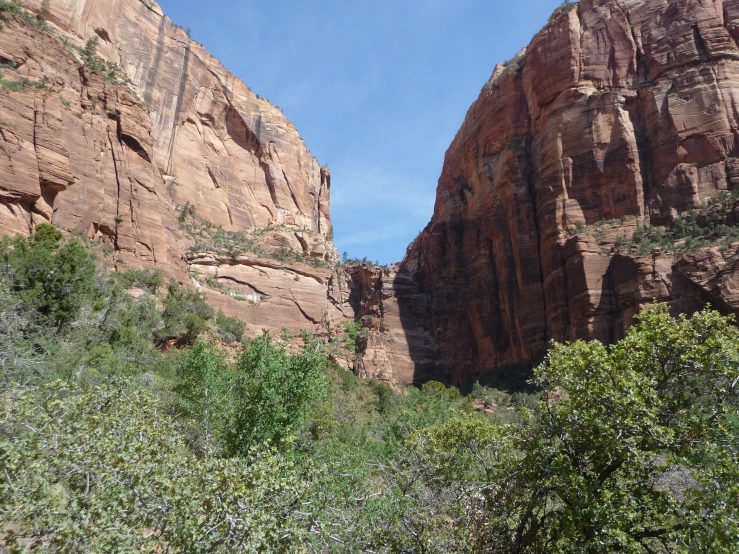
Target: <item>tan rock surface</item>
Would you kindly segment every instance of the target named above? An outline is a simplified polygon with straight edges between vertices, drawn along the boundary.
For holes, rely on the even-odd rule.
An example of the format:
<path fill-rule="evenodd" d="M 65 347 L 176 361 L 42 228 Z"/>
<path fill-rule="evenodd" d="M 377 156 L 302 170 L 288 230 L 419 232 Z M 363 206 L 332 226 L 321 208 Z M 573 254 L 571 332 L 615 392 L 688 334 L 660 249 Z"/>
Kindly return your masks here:
<path fill-rule="evenodd" d="M 169 177 L 167 191 L 173 202 L 182 205 L 188 202 L 195 205 L 198 217 L 228 229 L 245 230 L 274 222 L 305 227 L 326 237 L 331 229 L 329 213 L 330 178 L 322 178 L 321 167 L 311 155 L 295 128 L 276 107 L 254 93 L 239 79 L 230 73 L 202 47 L 164 15 L 156 2 L 145 0 L 66 0 L 51 3 L 51 19 L 83 41 L 96 37 L 100 40 L 98 51 L 105 58 L 120 65 L 151 114 L 152 162 L 161 174 Z M 26 5 L 32 9 L 40 9 L 42 0 L 29 0 Z"/>
<path fill-rule="evenodd" d="M 499 65 L 468 113 L 465 122 L 448 151 L 439 184 L 434 215 L 429 226 L 410 247 L 405 263 L 432 301 L 433 334 L 453 372 L 452 382 L 463 383 L 480 370 L 541 358 L 549 340 L 600 339 L 609 342 L 620 338 L 639 310 L 655 298 L 670 302 L 676 311 L 693 311 L 709 300 L 727 311 L 739 312 L 736 294 L 736 265 L 715 249 L 676 260 L 664 253 L 645 259 L 621 254 L 614 246 L 631 236 L 639 224 L 668 225 L 678 213 L 697 207 L 724 191 L 739 186 L 736 103 L 739 98 L 739 0 L 583 0 L 577 5 L 559 8 L 548 25 L 508 65 Z M 609 237 L 572 236 L 575 228 L 617 218 Z"/>
<path fill-rule="evenodd" d="M 343 319 L 344 315 L 330 300 L 327 293 L 328 282 L 332 277 L 332 271 L 327 269 L 317 269 L 304 264 L 282 262 L 245 255 L 235 260 L 205 255 L 191 259 L 190 272 L 195 286 L 204 293 L 208 302 L 217 309 L 222 309 L 228 315 L 238 317 L 246 322 L 249 330 L 256 335 L 266 330 L 278 334 L 284 326 L 293 334 L 305 330 L 313 333 L 323 332 L 333 322 Z"/>

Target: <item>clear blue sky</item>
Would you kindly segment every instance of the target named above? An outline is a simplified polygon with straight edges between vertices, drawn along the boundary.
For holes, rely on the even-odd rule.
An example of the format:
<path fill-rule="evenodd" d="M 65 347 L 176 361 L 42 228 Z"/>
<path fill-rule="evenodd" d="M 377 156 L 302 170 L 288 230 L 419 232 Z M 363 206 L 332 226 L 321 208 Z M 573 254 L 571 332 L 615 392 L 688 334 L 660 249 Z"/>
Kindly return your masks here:
<path fill-rule="evenodd" d="M 192 28 L 192 36 L 256 92 L 281 108 L 301 133 L 315 158 L 332 168 L 332 214 L 338 251 L 387 263 L 400 261 L 408 244 L 428 222 L 432 214 L 436 187 L 445 154 L 467 111 L 498 62 L 511 58 L 545 23 L 561 0 L 371 0 L 215 0 L 158 0 L 166 14 L 181 26 Z"/>

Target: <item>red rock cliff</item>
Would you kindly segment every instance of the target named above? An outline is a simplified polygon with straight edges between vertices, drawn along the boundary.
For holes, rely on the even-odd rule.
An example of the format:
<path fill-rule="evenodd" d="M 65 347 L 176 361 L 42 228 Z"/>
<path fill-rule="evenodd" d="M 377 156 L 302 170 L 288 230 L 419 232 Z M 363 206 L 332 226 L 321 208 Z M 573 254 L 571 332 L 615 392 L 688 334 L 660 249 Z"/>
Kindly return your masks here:
<path fill-rule="evenodd" d="M 5 232 L 24 231 L 40 217 L 68 229 L 92 235 L 99 231 L 110 235 L 123 254 L 159 264 L 178 254 L 169 218 L 176 205 L 194 204 L 197 217 L 226 229 L 244 231 L 271 223 L 295 226 L 326 238 L 330 232 L 329 204 L 330 182 L 292 125 L 277 108 L 255 94 L 163 14 L 154 0 L 62 0 L 50 2 L 51 34 L 71 45 L 83 45 L 89 38 L 99 38 L 98 55 L 116 64 L 128 84 L 114 85 L 104 75 L 79 72 L 79 55 L 45 33 L 34 33 L 17 17 L 0 32 L 0 60 L 15 67 L 20 76 L 39 81 L 46 77 L 45 88 L 2 91 L 0 113 L 6 122 L 0 147 L 5 152 L 0 183 L 2 193 L 2 225 Z M 25 7 L 39 12 L 42 0 L 28 0 Z M 115 111 L 120 115 L 114 122 L 109 114 Z"/>
<path fill-rule="evenodd" d="M 599 339 L 609 342 L 619 339 L 638 311 L 655 299 L 671 303 L 675 312 L 691 312 L 709 301 L 727 312 L 739 312 L 737 244 L 713 244 L 682 253 L 663 248 L 645 254 L 629 243 L 638 227 L 670 225 L 681 214 L 704 205 L 723 191 L 739 188 L 739 46 L 739 0 L 586 0 L 559 9 L 526 49 L 505 65 L 499 65 L 469 112 L 446 157 L 431 223 L 409 249 L 405 264 L 431 298 L 433 334 L 453 372 L 452 381 L 461 383 L 480 370 L 540 358 L 550 340 Z"/>
<path fill-rule="evenodd" d="M 254 93 L 165 16 L 154 0 L 51 0 L 48 26 L 34 25 L 29 11 L 7 16 L 0 29 L 0 234 L 29 233 L 37 223 L 49 222 L 101 244 L 114 268 L 156 267 L 184 282 L 192 279 L 218 307 L 245 320 L 256 333 L 265 328 L 313 329 L 317 324 L 340 316 L 328 297 L 325 283 L 337 258 L 329 215 L 330 171 L 319 166 L 294 127 L 276 107 Z M 221 258 L 208 242 L 217 230 L 246 233 L 244 240 L 260 255 Z M 96 68 L 85 60 L 81 50 L 89 39 L 98 39 Z M 182 205 L 194 207 L 193 226 L 182 228 Z M 27 0 L 24 8 L 39 13 L 42 0 Z M 208 275 L 210 287 L 198 281 Z"/>

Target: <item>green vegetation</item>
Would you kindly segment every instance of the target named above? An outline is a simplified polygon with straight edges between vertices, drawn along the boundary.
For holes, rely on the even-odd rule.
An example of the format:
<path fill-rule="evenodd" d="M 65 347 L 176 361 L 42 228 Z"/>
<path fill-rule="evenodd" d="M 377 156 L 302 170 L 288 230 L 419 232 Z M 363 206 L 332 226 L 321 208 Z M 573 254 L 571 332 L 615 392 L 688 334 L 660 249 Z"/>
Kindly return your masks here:
<path fill-rule="evenodd" d="M 288 231 L 289 227 L 278 224 L 271 224 L 265 227 L 253 229 L 249 233 L 236 231 L 228 231 L 209 222 L 197 220 L 195 216 L 195 208 L 189 202 L 179 208 L 179 217 L 180 227 L 189 237 L 193 242 L 193 246 L 189 247 L 186 253 L 189 257 L 204 252 L 208 252 L 229 257 L 234 260 L 241 256 L 251 253 L 259 257 L 277 260 L 290 263 L 303 263 L 322 268 L 328 268 L 329 264 L 324 260 L 315 258 L 301 251 L 294 250 L 290 248 L 284 236 L 280 237 L 280 247 L 272 251 L 267 251 L 259 246 L 260 242 L 270 234 L 279 237 L 278 233 Z"/>
<path fill-rule="evenodd" d="M 84 300 L 92 294 L 96 268 L 94 262 L 79 243 L 72 242 L 62 246 L 62 234 L 51 225 L 43 224 L 38 226 L 36 233 L 28 240 L 22 237 L 0 241 L 0 263 L 5 264 L 5 273 L 8 284 L 12 290 L 16 291 L 22 304 L 37 313 L 42 322 L 57 327 L 69 322 L 78 314 Z"/>
<path fill-rule="evenodd" d="M 352 265 L 364 265 L 374 267 L 378 267 L 382 269 L 388 269 L 389 266 L 386 264 L 382 264 L 378 261 L 373 262 L 369 259 L 366 256 L 360 259 L 358 258 L 350 258 L 348 252 L 344 251 L 342 255 L 341 263 L 344 265 L 354 266 Z"/>
<path fill-rule="evenodd" d="M 656 248 L 685 255 L 718 243 L 723 251 L 728 250 L 731 244 L 739 241 L 739 220 L 736 215 L 736 210 L 739 203 L 739 190 L 721 192 L 718 196 L 708 201 L 697 209 L 676 216 L 671 224 L 666 226 L 658 226 L 646 225 L 638 227 L 630 239 L 625 235 L 617 238 L 614 245 L 617 250 L 646 257 Z M 568 231 L 569 236 L 588 234 L 600 239 L 604 232 L 620 227 L 626 221 L 633 221 L 634 216 L 628 216 L 623 219 L 601 220 L 589 226 L 579 222 Z"/>
<path fill-rule="evenodd" d="M 101 58 L 97 56 L 97 48 L 99 44 L 99 40 L 96 36 L 88 40 L 80 51 L 80 53 L 85 63 L 89 66 L 92 71 L 101 72 L 105 71 L 105 62 Z"/>
<path fill-rule="evenodd" d="M 328 345 L 308 335 L 243 339 L 241 345 L 220 347 L 215 339 L 229 332 L 236 342 L 244 325 L 210 309 L 200 296 L 147 270 L 107 275 L 83 247 L 42 224 L 33 236 L 2 239 L 0 248 L 0 517 L 10 533 L 4 541 L 11 552 L 157 552 L 596 553 L 734 553 L 739 547 L 739 335 L 733 320 L 710 310 L 674 320 L 664 306 L 645 311 L 623 341 L 610 348 L 597 342 L 556 345 L 543 363 L 528 374 L 515 367 L 480 377 L 469 396 L 435 382 L 397 392 L 385 384 L 362 381 L 328 361 Z M 489 415 L 476 410 L 476 398 L 494 409 Z M 521 373 L 532 378 L 521 393 L 509 394 L 521 385 Z M 136 298 L 126 290 L 133 286 L 145 292 Z"/>
<path fill-rule="evenodd" d="M 216 332 L 224 343 L 229 344 L 239 342 L 243 339 L 246 328 L 246 326 L 244 322 L 236 318 L 226 316 L 222 310 L 219 310 L 217 314 L 216 313 L 215 328 Z"/>
<path fill-rule="evenodd" d="M 561 4 L 554 12 L 550 17 L 548 23 L 550 24 L 558 22 L 563 17 L 567 14 L 572 6 L 578 4 L 578 0 L 562 0 Z"/>
<path fill-rule="evenodd" d="M 44 82 L 34 81 L 24 77 L 21 77 L 17 80 L 11 81 L 4 78 L 4 74 L 0 71 L 0 86 L 3 90 L 12 91 L 22 91 L 28 88 L 42 89 L 46 88 L 46 84 Z"/>
<path fill-rule="evenodd" d="M 357 322 L 353 321 L 343 322 L 344 333 L 341 340 L 343 347 L 353 353 L 360 353 L 361 347 L 360 338 L 366 338 L 368 334 L 368 330 L 364 328 L 364 325 L 362 321 Z"/>
<path fill-rule="evenodd" d="M 41 8 L 37 15 L 24 8 L 24 2 L 20 0 L 0 0 L 0 22 L 7 20 L 8 14 L 17 14 L 27 22 L 37 29 L 43 31 L 48 31 L 48 20 L 50 13 L 50 0 L 43 0 Z M 0 23 L 0 28 L 3 26 Z"/>
<path fill-rule="evenodd" d="M 50 16 L 50 0 L 43 0 L 41 9 L 39 13 L 39 17 L 42 21 L 47 22 Z"/>
<path fill-rule="evenodd" d="M 178 345 L 191 344 L 208 328 L 208 322 L 214 317 L 214 311 L 204 300 L 200 294 L 187 290 L 175 282 L 170 282 L 168 289 L 168 294 L 164 301 L 164 310 L 161 315 L 164 325 L 160 335 L 162 339 L 175 339 Z"/>
<path fill-rule="evenodd" d="M 0 89 L 11 91 L 22 91 L 28 88 L 44 89 L 47 86 L 44 78 L 44 82 L 34 81 L 24 77 L 20 77 L 16 80 L 9 80 L 5 78 L 5 70 L 16 70 L 15 62 L 6 62 L 4 63 L 0 63 Z"/>
<path fill-rule="evenodd" d="M 690 253 L 715 243 L 720 240 L 725 250 L 731 242 L 739 241 L 739 228 L 736 221 L 731 221 L 728 217 L 739 200 L 739 189 L 729 192 L 723 192 L 717 197 L 710 200 L 698 210 L 692 210 L 677 217 L 670 227 L 662 227 L 646 226 L 638 229 L 631 240 L 624 245 L 628 248 L 635 246 L 639 255 L 648 255 L 654 248 L 658 247 L 684 254 Z"/>
<path fill-rule="evenodd" d="M 127 288 L 140 288 L 148 291 L 153 294 L 156 294 L 165 282 L 164 276 L 160 270 L 154 270 L 143 269 L 139 270 L 130 270 L 122 272 L 117 275 L 118 280 Z"/>
<path fill-rule="evenodd" d="M 18 13 L 21 7 L 21 3 L 17 0 L 0 0 L 0 18 L 5 19 L 6 14 L 11 14 Z"/>
<path fill-rule="evenodd" d="M 91 71 L 103 74 L 105 82 L 115 84 L 126 81 L 128 78 L 119 78 L 118 74 L 119 70 L 118 66 L 114 62 L 109 62 L 97 55 L 97 48 L 99 44 L 99 40 L 96 36 L 86 42 L 84 47 L 78 50 L 81 57 L 85 64 L 89 67 Z M 93 99 L 93 103 L 96 103 L 96 99 Z"/>

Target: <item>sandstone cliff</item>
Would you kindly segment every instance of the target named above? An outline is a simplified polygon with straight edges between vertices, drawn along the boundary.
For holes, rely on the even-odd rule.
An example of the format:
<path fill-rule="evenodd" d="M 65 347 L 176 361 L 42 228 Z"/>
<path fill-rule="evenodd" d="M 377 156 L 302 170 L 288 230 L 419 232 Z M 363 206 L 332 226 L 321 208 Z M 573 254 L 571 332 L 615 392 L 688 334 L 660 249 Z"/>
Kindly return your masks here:
<path fill-rule="evenodd" d="M 222 279 L 248 282 L 253 303 L 238 300 L 214 279 L 202 286 L 226 312 L 246 320 L 254 330 L 307 327 L 340 316 L 329 300 L 324 283 L 336 258 L 329 212 L 331 176 L 311 155 L 294 127 L 277 108 L 255 94 L 166 17 L 154 0 L 52 0 L 47 24 L 38 25 L 27 10 L 7 18 L 0 31 L 0 62 L 3 71 L 0 106 L 0 234 L 27 233 L 39 222 L 49 222 L 100 244 L 115 268 L 156 267 L 183 282 L 196 279 L 208 255 L 207 267 Z M 250 247 L 224 262 L 201 237 L 229 233 Z M 90 39 L 98 40 L 96 56 L 86 60 L 83 49 Z M 42 0 L 29 0 L 24 6 L 32 12 L 41 12 Z M 290 262 L 276 264 L 274 258 L 290 252 Z M 244 277 L 250 270 L 259 276 L 258 283 Z M 300 287 L 293 278 L 307 275 Z M 183 227 L 188 217 L 198 223 Z"/>
<path fill-rule="evenodd" d="M 509 63 L 498 65 L 469 112 L 446 157 L 431 223 L 409 248 L 404 265 L 431 298 L 432 333 L 452 371 L 451 380 L 460 384 L 481 370 L 541 358 L 550 340 L 597 339 L 610 342 L 620 338 L 638 311 L 655 300 L 669 302 L 676 312 L 690 312 L 709 302 L 727 312 L 739 313 L 737 246 L 732 236 L 694 226 L 694 237 L 644 230 L 650 226 L 671 226 L 690 210 L 716 210 L 705 204 L 724 192 L 739 189 L 739 46 L 739 0 L 586 0 L 558 9 L 546 27 Z M 648 235 L 684 237 L 678 242 L 665 241 L 651 250 L 638 242 Z M 718 204 L 734 211 L 726 192 Z"/>

